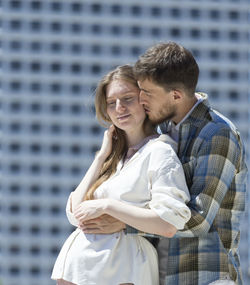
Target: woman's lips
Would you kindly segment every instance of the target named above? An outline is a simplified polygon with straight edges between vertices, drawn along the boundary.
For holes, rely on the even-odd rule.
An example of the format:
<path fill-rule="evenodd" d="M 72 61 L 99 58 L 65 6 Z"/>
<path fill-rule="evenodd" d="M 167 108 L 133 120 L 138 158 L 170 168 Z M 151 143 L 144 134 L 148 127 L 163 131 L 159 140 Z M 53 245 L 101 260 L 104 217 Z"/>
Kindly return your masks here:
<path fill-rule="evenodd" d="M 125 115 L 121 115 L 117 117 L 118 120 L 122 120 L 127 119 L 130 115 L 131 114 L 127 114 Z"/>

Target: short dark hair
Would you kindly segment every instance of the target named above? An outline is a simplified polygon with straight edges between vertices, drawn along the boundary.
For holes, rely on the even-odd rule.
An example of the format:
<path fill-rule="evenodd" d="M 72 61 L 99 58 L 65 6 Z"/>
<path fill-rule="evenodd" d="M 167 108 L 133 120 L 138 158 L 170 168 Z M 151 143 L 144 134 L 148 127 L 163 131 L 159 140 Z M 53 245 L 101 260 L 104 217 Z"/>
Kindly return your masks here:
<path fill-rule="evenodd" d="M 140 56 L 134 67 L 134 71 L 135 75 L 138 80 L 143 80 L 148 79 L 161 86 L 167 90 L 172 89 L 182 88 L 191 96 L 194 94 L 198 80 L 199 72 L 199 68 L 197 63 L 194 57 L 191 52 L 182 46 L 174 42 L 169 42 L 167 43 L 160 43 L 148 49 L 144 54 Z"/>

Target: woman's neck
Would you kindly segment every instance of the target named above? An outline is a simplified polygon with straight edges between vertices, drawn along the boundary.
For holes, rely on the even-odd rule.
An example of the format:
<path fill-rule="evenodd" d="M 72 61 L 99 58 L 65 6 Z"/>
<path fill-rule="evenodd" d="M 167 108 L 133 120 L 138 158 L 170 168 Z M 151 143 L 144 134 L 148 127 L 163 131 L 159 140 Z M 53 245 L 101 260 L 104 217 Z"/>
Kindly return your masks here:
<path fill-rule="evenodd" d="M 128 146 L 129 147 L 135 146 L 141 142 L 147 137 L 151 135 L 156 134 L 156 132 L 152 130 L 152 132 L 145 133 L 144 131 L 139 133 L 127 134 L 126 134 Z"/>

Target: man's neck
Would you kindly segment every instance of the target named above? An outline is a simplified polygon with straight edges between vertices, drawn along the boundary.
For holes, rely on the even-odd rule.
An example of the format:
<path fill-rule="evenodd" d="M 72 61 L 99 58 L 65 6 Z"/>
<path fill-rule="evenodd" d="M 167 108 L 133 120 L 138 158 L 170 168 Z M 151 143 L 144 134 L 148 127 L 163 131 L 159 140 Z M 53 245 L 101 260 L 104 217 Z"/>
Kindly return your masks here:
<path fill-rule="evenodd" d="M 187 100 L 184 100 L 177 111 L 177 114 L 172 120 L 174 123 L 176 125 L 183 120 L 183 119 L 193 107 L 196 103 L 198 100 L 196 96 L 195 96 L 191 98 L 187 98 Z"/>

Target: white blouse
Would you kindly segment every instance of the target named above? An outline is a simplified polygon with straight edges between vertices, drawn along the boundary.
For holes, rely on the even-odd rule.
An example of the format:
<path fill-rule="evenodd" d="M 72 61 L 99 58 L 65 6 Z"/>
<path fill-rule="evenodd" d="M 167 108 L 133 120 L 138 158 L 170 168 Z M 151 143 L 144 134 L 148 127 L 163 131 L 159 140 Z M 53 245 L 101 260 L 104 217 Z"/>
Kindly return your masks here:
<path fill-rule="evenodd" d="M 94 194 L 96 199 L 107 198 L 112 198 L 138 207 L 149 208 L 156 212 L 159 217 L 173 225 L 178 229 L 183 229 L 184 225 L 190 218 L 190 211 L 186 204 L 190 198 L 182 166 L 173 148 L 177 144 L 167 135 L 162 135 L 158 138 L 152 139 L 136 152 L 126 164 L 119 163 L 115 174 L 97 188 Z M 127 235 L 123 232 L 107 235 L 84 234 L 78 227 L 70 236 L 64 245 L 55 264 L 52 275 L 52 279 L 57 279 L 61 278 L 79 285 L 88 284 L 95 284 L 106 285 L 124 283 L 130 282 L 136 284 L 158 284 L 158 272 L 157 255 L 155 250 L 151 244 L 144 238 L 137 235 Z M 77 227 L 78 223 L 71 211 L 71 201 L 70 196 L 68 201 L 66 210 L 67 216 L 71 224 Z"/>

